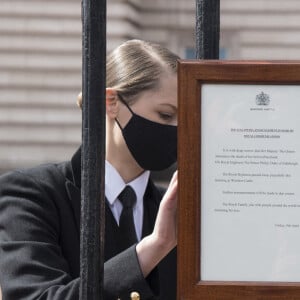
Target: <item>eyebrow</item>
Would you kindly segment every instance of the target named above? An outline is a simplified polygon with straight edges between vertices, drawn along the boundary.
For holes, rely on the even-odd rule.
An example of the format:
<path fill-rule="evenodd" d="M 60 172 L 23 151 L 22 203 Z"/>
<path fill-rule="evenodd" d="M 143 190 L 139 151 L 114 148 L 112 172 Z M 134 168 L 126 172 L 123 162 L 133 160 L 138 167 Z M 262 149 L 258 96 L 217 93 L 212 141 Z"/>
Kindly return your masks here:
<path fill-rule="evenodd" d="M 160 103 L 161 106 L 167 106 L 171 107 L 174 111 L 177 111 L 177 107 L 171 104 L 167 103 Z"/>

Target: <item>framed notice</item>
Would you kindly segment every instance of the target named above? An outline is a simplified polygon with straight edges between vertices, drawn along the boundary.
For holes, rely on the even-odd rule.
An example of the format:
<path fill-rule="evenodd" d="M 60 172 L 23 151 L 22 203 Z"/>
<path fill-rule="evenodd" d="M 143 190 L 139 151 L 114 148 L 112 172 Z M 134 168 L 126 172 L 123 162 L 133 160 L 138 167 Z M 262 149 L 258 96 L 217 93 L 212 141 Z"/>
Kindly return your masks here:
<path fill-rule="evenodd" d="M 196 61 L 179 61 L 179 155 L 178 159 L 179 177 L 179 210 L 178 263 L 178 299 L 201 300 L 251 299 L 284 300 L 300 299 L 300 62 Z"/>

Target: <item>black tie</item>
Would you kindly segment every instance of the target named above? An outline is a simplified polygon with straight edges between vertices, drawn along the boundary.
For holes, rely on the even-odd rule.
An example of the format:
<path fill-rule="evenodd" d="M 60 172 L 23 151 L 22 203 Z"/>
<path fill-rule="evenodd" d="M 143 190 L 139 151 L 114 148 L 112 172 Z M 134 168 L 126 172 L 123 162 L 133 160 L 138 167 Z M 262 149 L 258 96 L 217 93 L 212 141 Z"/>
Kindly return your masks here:
<path fill-rule="evenodd" d="M 122 251 L 126 249 L 137 242 L 137 238 L 135 228 L 133 214 L 133 206 L 135 205 L 136 201 L 136 195 L 134 191 L 131 186 L 126 186 L 119 196 L 118 198 L 121 202 L 123 206 L 123 209 L 121 213 L 119 223 L 121 248 L 120 250 Z"/>

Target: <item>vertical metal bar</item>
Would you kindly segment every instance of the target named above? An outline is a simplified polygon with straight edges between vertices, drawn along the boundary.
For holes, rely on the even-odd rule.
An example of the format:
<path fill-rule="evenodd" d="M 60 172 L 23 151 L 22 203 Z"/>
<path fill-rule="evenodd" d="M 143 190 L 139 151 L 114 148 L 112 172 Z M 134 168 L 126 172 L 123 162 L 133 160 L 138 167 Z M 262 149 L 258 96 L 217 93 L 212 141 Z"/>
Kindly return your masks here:
<path fill-rule="evenodd" d="M 82 185 L 81 200 L 80 261 L 80 300 L 96 300 L 103 299 L 104 242 L 105 206 L 104 186 L 105 150 L 105 94 L 106 62 L 106 0 L 82 0 L 83 42 L 82 40 L 83 50 L 83 110 L 82 137 L 83 141 L 82 148 L 82 175 L 81 179 Z"/>
<path fill-rule="evenodd" d="M 220 28 L 220 0 L 196 0 L 196 59 L 219 59 L 219 50 Z"/>

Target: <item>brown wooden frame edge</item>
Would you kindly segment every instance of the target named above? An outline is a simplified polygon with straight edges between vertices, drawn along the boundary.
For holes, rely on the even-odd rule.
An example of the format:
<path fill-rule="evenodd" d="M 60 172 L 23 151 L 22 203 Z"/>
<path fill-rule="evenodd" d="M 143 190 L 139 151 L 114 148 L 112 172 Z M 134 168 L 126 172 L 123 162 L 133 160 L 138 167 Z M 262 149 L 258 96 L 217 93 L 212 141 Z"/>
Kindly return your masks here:
<path fill-rule="evenodd" d="M 190 61 L 180 60 L 178 64 L 178 97 L 179 117 L 178 134 L 179 138 L 178 149 L 179 188 L 178 219 L 178 276 L 177 299 L 183 300 L 240 300 L 255 299 L 278 300 L 300 300 L 300 283 L 272 282 L 211 282 L 199 280 L 200 276 L 200 239 L 201 177 L 201 87 L 202 83 L 255 84 L 269 84 L 300 85 L 300 61 L 250 61 L 188 60 Z"/>

